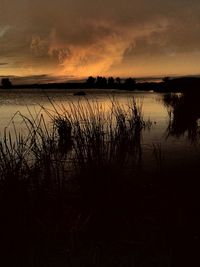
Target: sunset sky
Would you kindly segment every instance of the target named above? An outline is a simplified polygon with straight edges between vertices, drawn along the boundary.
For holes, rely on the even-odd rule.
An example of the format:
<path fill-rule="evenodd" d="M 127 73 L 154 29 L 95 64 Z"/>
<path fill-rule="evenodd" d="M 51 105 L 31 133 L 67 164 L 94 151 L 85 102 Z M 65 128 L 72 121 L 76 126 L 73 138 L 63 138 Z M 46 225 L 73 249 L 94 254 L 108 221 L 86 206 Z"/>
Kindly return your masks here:
<path fill-rule="evenodd" d="M 23 0 L 0 0 L 0 75 L 14 75 L 23 76 L 42 75 L 65 76 L 78 78 L 92 75 L 135 76 L 133 77 L 150 76 L 200 74 L 200 0 L 170 0 L 166 1 L 160 0 L 122 0 Z"/>

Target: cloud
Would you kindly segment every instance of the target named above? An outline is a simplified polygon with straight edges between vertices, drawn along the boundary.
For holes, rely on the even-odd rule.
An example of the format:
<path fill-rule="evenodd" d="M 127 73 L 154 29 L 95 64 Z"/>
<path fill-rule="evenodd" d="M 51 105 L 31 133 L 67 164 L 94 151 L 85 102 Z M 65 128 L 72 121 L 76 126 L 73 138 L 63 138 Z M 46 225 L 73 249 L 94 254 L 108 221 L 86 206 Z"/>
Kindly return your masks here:
<path fill-rule="evenodd" d="M 76 40 L 66 39 L 69 36 L 65 36 L 62 32 L 54 30 L 54 33 L 51 39 L 49 50 L 50 55 L 55 54 L 56 50 L 59 57 L 61 51 L 61 59 L 59 62 L 61 66 L 57 73 L 72 75 L 77 72 L 79 76 L 90 75 L 106 75 L 112 66 L 120 64 L 127 55 L 127 51 L 131 51 L 130 47 L 135 48 L 135 43 L 138 38 L 147 38 L 153 34 L 165 31 L 168 26 L 168 22 L 165 20 L 160 20 L 153 23 L 145 24 L 139 27 L 130 29 L 122 26 L 116 26 L 114 22 L 101 21 L 89 21 L 85 22 L 85 30 L 87 38 L 82 38 L 77 42 Z"/>
<path fill-rule="evenodd" d="M 10 26 L 8 25 L 4 26 L 0 26 L 0 38 L 3 37 L 10 28 Z"/>
<path fill-rule="evenodd" d="M 9 63 L 11 72 L 26 74 L 54 73 L 56 75 L 72 75 L 83 76 L 101 74 L 109 75 L 128 74 L 132 72 L 138 75 L 155 73 L 160 74 L 168 71 L 172 73 L 193 72 L 200 68 L 200 34 L 200 1 L 172 0 L 167 1 L 157 0 L 139 0 L 126 0 L 122 2 L 118 0 L 67 0 L 48 1 L 30 0 L 6 1 L 0 0 L 1 7 L 0 12 L 0 53 L 4 61 Z M 182 60 L 187 63 L 183 71 Z"/>

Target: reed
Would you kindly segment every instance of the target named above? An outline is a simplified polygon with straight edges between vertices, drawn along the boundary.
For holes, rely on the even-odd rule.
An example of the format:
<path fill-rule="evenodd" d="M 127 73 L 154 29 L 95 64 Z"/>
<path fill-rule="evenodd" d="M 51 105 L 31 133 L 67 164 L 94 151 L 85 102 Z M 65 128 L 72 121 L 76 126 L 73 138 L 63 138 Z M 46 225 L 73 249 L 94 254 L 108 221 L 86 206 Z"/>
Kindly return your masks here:
<path fill-rule="evenodd" d="M 142 114 L 142 107 L 137 104 L 134 99 L 124 106 L 111 98 L 110 106 L 106 107 L 95 101 L 86 100 L 85 104 L 81 102 L 68 104 L 68 109 L 64 104 L 56 105 L 51 101 L 52 109 L 48 110 L 42 107 L 42 111 L 34 117 L 31 113 L 28 118 L 19 113 L 28 133 L 24 136 L 18 134 L 14 123 L 14 135 L 5 131 L 0 144 L 0 164 L 1 188 L 4 192 L 12 213 L 13 206 L 18 211 L 23 208 L 23 213 L 26 219 L 24 223 L 24 217 L 20 217 L 20 232 L 26 229 L 32 236 L 22 235 L 25 243 L 32 239 L 32 249 L 38 253 L 48 249 L 50 245 L 59 246 L 60 240 L 64 240 L 63 248 L 69 251 L 68 257 L 72 258 L 73 251 L 81 251 L 81 245 L 88 240 L 103 238 L 107 235 L 113 236 L 116 231 L 115 227 L 111 230 L 119 219 L 118 226 L 127 224 L 123 231 L 125 235 L 130 231 L 132 236 L 132 224 L 137 211 L 131 212 L 134 202 L 142 197 L 139 193 L 140 183 L 136 169 L 141 160 L 142 152 L 141 145 L 142 131 L 146 126 Z M 43 114 L 48 115 L 51 122 L 48 126 Z M 9 221 L 14 221 L 16 216 L 12 215 Z M 35 239 L 39 234 L 40 244 Z M 49 234 L 53 235 L 49 244 Z M 124 213 L 124 209 L 131 211 Z M 87 232 L 87 238 L 84 237 Z M 96 230 L 100 227 L 100 231 Z"/>
<path fill-rule="evenodd" d="M 169 124 L 167 130 L 167 136 L 174 136 L 178 138 L 181 136 L 187 135 L 188 139 L 194 144 L 198 144 L 199 137 L 200 133 L 199 129 L 198 120 L 200 112 L 199 105 L 199 100 L 198 95 L 192 96 L 188 93 L 183 93 L 185 94 L 168 94 L 164 95 L 163 100 L 164 104 L 167 106 L 169 115 Z"/>

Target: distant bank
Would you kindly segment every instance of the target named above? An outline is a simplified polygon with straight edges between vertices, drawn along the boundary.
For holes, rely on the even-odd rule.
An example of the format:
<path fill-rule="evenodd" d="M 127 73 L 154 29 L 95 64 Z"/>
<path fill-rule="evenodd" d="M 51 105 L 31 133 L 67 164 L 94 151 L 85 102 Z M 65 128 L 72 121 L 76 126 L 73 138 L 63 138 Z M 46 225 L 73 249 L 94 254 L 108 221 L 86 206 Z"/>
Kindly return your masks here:
<path fill-rule="evenodd" d="M 110 78 L 100 77 L 95 78 L 93 77 L 89 77 L 86 82 L 78 82 L 48 83 L 42 84 L 38 83 L 32 84 L 25 84 L 17 85 L 13 84 L 9 78 L 2 78 L 0 88 L 5 90 L 20 89 L 105 89 L 109 90 L 110 89 L 114 89 L 134 91 L 134 90 L 141 91 L 145 91 L 166 92 L 195 92 L 200 94 L 200 77 L 191 77 L 171 78 L 167 77 L 163 78 L 161 82 L 139 82 L 132 78 L 128 78 L 122 81 L 119 77 L 115 79 L 111 77 Z"/>

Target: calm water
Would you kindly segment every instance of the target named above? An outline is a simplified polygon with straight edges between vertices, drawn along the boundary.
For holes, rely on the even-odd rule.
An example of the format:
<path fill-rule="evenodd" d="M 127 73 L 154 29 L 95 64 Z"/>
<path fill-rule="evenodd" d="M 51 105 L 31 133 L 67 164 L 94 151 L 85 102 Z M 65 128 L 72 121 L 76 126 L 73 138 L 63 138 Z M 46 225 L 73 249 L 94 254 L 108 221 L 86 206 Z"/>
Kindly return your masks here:
<path fill-rule="evenodd" d="M 198 159 L 199 153 L 199 145 L 191 141 L 188 137 L 187 131 L 183 132 L 184 134 L 178 136 L 170 135 L 168 131 L 167 131 L 169 123 L 169 107 L 165 106 L 163 100 L 164 94 L 148 92 L 122 92 L 113 90 L 108 92 L 104 90 L 91 90 L 87 92 L 87 100 L 92 101 L 97 101 L 103 104 L 106 110 L 111 103 L 110 99 L 114 96 L 116 100 L 126 106 L 129 100 L 134 97 L 138 103 L 142 105 L 142 112 L 145 120 L 149 120 L 152 122 L 152 126 L 150 130 L 146 129 L 143 134 L 142 143 L 145 152 L 143 156 L 144 163 L 148 157 L 148 162 L 155 160 L 152 156 L 152 149 L 153 145 L 159 146 L 162 151 L 162 155 L 166 160 L 170 159 L 171 162 L 176 161 L 176 164 L 182 164 L 190 160 L 194 161 Z M 81 100 L 87 104 L 83 97 L 73 95 L 74 91 L 58 90 L 41 91 L 39 90 L 22 90 L 4 91 L 0 90 L 0 131 L 2 137 L 5 127 L 8 127 L 11 132 L 13 131 L 13 121 L 17 129 L 20 133 L 25 133 L 25 128 L 20 115 L 16 115 L 18 112 L 30 118 L 30 113 L 34 116 L 41 111 L 41 106 L 42 106 L 52 111 L 52 105 L 49 100 L 49 99 L 53 100 L 55 104 L 63 104 L 67 108 L 70 102 L 75 104 Z M 44 114 L 47 120 L 50 121 L 48 117 Z"/>

